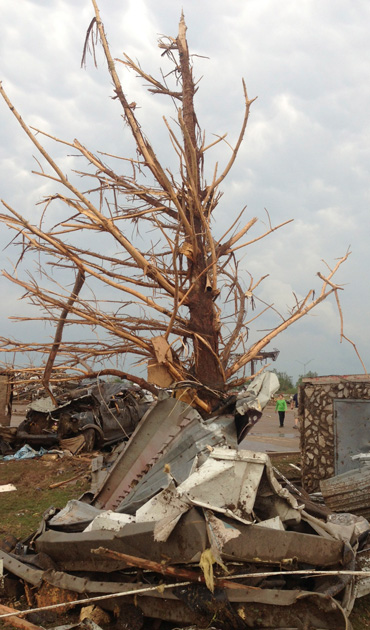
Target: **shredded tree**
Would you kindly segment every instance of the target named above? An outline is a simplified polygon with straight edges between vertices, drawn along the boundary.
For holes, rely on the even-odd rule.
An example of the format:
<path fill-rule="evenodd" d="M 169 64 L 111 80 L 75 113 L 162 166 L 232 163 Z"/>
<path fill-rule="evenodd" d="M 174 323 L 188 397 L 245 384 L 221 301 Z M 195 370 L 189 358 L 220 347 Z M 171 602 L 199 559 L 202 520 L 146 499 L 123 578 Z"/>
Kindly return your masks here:
<path fill-rule="evenodd" d="M 15 235 L 12 242 L 22 248 L 16 265 L 18 274 L 3 271 L 4 276 L 21 288 L 37 310 L 36 318 L 55 325 L 54 337 L 42 343 L 0 339 L 4 365 L 15 370 L 20 368 L 12 363 L 14 351 L 39 356 L 23 373 L 38 377 L 51 395 L 50 385 L 59 380 L 106 374 L 126 377 L 156 393 L 157 386 L 182 388 L 182 393 L 201 411 L 210 413 L 230 389 L 248 380 L 247 367 L 275 337 L 332 294 L 336 300 L 340 315 L 341 337 L 344 337 L 338 294 L 340 288 L 332 278 L 350 252 L 320 274 L 321 286 L 308 292 L 302 300 L 292 296 L 293 306 L 287 315 L 277 313 L 277 324 L 256 342 L 249 344 L 249 329 L 265 311 L 274 307 L 258 301 L 258 288 L 266 275 L 256 278 L 239 273 L 238 255 L 290 221 L 270 227 L 255 236 L 248 235 L 258 220 L 254 217 L 244 218 L 245 208 L 234 217 L 230 211 L 229 227 L 221 238 L 215 239 L 213 217 L 221 196 L 221 186 L 234 164 L 244 137 L 252 101 L 242 80 L 241 102 L 244 106 L 239 135 L 233 146 L 226 142 L 226 134 L 208 143 L 197 119 L 194 102 L 198 86 L 194 78 L 192 57 L 188 48 L 184 15 L 180 19 L 178 35 L 159 39 L 160 53 L 172 62 L 172 71 L 158 79 L 148 74 L 128 56 L 116 62 L 112 57 L 96 1 L 92 0 L 95 15 L 87 31 L 82 62 L 86 63 L 89 50 L 94 55 L 98 42 L 102 46 L 113 85 L 118 124 L 124 133 L 131 133 L 136 144 L 136 156 L 116 156 L 87 148 L 78 141 L 68 142 L 27 126 L 1 86 L 1 93 L 11 111 L 40 154 L 40 176 L 56 182 L 56 192 L 44 199 L 44 206 L 32 223 L 3 200 L 4 211 L 0 219 Z M 147 85 L 153 98 L 166 97 L 173 102 L 175 123 L 164 118 L 164 139 L 170 143 L 173 154 L 172 171 L 163 166 L 139 119 L 140 110 L 124 91 L 117 68 L 133 72 Z M 43 136 L 62 144 L 83 159 L 85 166 L 67 175 L 40 142 Z M 208 166 L 214 144 L 224 143 L 225 164 Z M 40 261 L 39 275 L 28 275 L 21 272 L 30 256 Z M 55 224 L 47 216 L 56 205 L 60 220 Z M 145 378 L 136 376 L 135 362 L 145 366 Z M 66 331 L 80 326 L 81 332 L 70 337 Z M 205 160 L 212 177 L 206 181 Z M 87 337 L 86 329 L 95 333 L 92 340 Z"/>

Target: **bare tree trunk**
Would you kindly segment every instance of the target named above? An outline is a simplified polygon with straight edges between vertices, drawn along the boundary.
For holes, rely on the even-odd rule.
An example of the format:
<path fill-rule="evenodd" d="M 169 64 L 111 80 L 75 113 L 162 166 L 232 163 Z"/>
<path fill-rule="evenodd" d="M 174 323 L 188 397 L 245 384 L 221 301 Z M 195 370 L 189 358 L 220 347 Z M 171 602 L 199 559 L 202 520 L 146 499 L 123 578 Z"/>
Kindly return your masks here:
<path fill-rule="evenodd" d="M 49 384 L 53 366 L 62 340 L 63 329 L 69 312 L 71 307 L 75 301 L 83 286 L 85 279 L 85 273 L 79 269 L 78 271 L 75 284 L 70 297 L 66 306 L 62 312 L 55 333 L 54 342 L 47 361 L 42 379 L 42 382 L 51 399 L 56 405 L 56 400 L 53 395 Z"/>
<path fill-rule="evenodd" d="M 197 141 L 197 131 L 198 125 L 194 107 L 194 99 L 195 89 L 194 82 L 186 37 L 186 25 L 182 14 L 179 26 L 179 33 L 177 39 L 182 80 L 182 109 L 179 113 L 180 125 L 182 121 L 187 178 L 184 192 L 187 200 L 186 215 L 192 226 L 195 238 L 193 242 L 193 260 L 189 261 L 192 285 L 189 303 L 190 329 L 193 335 L 194 361 L 194 376 L 199 382 L 216 389 L 223 390 L 225 383 L 219 359 L 218 338 L 218 327 L 216 319 L 216 312 L 213 302 L 213 291 L 208 282 L 207 261 L 209 242 L 209 232 L 206 228 L 209 218 L 205 216 L 205 210 L 201 202 L 202 198 L 201 181 L 201 153 Z"/>

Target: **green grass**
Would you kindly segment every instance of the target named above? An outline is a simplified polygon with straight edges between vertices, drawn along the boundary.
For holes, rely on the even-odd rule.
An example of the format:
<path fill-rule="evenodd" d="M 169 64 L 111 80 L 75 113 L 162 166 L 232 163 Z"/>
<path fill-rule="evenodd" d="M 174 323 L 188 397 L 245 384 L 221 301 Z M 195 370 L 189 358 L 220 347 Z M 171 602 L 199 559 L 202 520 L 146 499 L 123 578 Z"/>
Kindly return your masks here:
<path fill-rule="evenodd" d="M 62 459 L 55 461 L 45 461 L 41 458 L 36 460 L 0 462 L 0 485 L 11 483 L 16 487 L 16 491 L 1 493 L 0 526 L 0 539 L 3 534 L 11 534 L 20 540 L 31 534 L 39 525 L 44 512 L 52 506 L 58 508 L 64 507 L 68 500 L 79 497 L 83 492 L 89 488 L 89 482 L 84 476 L 64 486 L 53 489 L 49 487 L 52 483 L 66 480 L 80 473 L 88 472 L 89 464 L 75 459 L 66 460 Z"/>

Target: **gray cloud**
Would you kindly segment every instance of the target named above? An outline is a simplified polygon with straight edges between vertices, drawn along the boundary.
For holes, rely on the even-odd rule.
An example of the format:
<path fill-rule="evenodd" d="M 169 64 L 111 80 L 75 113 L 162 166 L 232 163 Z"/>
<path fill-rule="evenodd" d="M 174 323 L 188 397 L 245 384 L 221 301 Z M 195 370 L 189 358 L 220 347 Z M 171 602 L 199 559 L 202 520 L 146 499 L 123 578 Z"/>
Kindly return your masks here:
<path fill-rule="evenodd" d="M 215 232 L 221 236 L 229 222 L 231 212 L 235 214 L 248 203 L 247 217 L 258 216 L 262 222 L 253 235 L 264 229 L 266 207 L 274 224 L 292 218 L 296 221 L 266 240 L 247 249 L 241 265 L 256 278 L 269 272 L 270 276 L 261 287 L 261 298 L 284 310 L 292 303 L 292 291 L 302 297 L 310 288 L 320 289 L 317 271 L 323 270 L 322 257 L 330 265 L 351 246 L 353 252 L 337 279 L 346 286 L 341 297 L 346 330 L 366 360 L 370 350 L 367 330 L 370 301 L 367 271 L 369 264 L 368 233 L 370 149 L 370 86 L 368 79 L 370 44 L 368 36 L 370 5 L 364 0 L 352 4 L 342 0 L 310 0 L 276 3 L 271 0 L 199 1 L 131 0 L 123 9 L 120 0 L 100 0 L 100 9 L 114 56 L 119 57 L 124 50 L 157 76 L 162 62 L 155 44 L 159 33 L 175 35 L 182 5 L 188 25 L 188 39 L 193 52 L 210 58 L 194 57 L 196 77 L 203 76 L 197 99 L 199 120 L 209 136 L 226 132 L 231 143 L 235 142 L 242 117 L 241 76 L 245 77 L 250 97 L 259 96 L 253 105 L 245 141 L 237 164 L 223 188 L 225 193 L 216 216 Z M 98 50 L 99 68 L 95 70 L 91 57 L 86 71 L 79 68 L 85 32 L 93 14 L 89 0 L 24 1 L 15 3 L 0 0 L 3 28 L 0 42 L 1 78 L 14 103 L 28 123 L 71 141 L 76 137 L 93 149 L 129 155 L 134 151 L 123 124 L 102 57 Z M 339 324 L 334 304 L 326 304 L 275 341 L 281 352 L 276 367 L 297 377 L 304 361 L 313 358 L 310 368 L 322 373 L 359 373 L 362 367 L 349 344 L 338 344 Z M 35 167 L 33 148 L 21 132 L 6 106 L 0 103 L 0 143 L 1 197 L 19 210 L 34 217 L 36 201 L 54 187 L 30 174 Z M 148 96 L 134 76 L 124 73 L 124 86 L 140 106 L 137 114 L 161 157 L 171 166 L 173 159 L 162 120 L 163 100 Z M 4 318 L 18 308 L 16 289 L 0 279 L 3 294 L 9 298 L 2 306 L 2 335 L 9 327 Z M 228 158 L 228 148 L 220 145 L 209 153 L 208 178 L 216 161 L 222 166 Z M 66 170 L 71 162 L 57 145 L 54 149 Z M 0 241 L 2 248 L 10 238 L 2 231 Z M 11 250 L 3 251 L 4 267 Z M 169 105 L 165 105 L 166 116 L 171 116 Z"/>

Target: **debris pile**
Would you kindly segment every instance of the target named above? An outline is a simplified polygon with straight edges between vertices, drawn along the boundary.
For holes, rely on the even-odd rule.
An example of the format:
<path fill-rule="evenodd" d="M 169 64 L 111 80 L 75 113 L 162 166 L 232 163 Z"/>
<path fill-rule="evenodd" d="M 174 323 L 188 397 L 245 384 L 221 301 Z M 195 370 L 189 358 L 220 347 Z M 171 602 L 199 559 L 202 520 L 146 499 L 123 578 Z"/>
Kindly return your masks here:
<path fill-rule="evenodd" d="M 0 427 L 0 453 L 6 454 L 26 444 L 37 449 L 58 448 L 76 454 L 82 450 L 90 451 L 114 444 L 123 440 L 127 440 L 152 402 L 152 397 L 137 387 L 126 387 L 119 383 L 98 383 L 88 387 L 65 391 L 58 396 L 58 404 L 54 404 L 51 398 L 38 398 L 29 404 L 25 420 L 17 427 Z"/>
<path fill-rule="evenodd" d="M 128 441 L 119 445 L 107 463 L 101 455 L 94 461 L 92 490 L 78 500 L 70 501 L 62 510 L 48 509 L 38 530 L 17 552 L 0 551 L 5 570 L 24 581 L 30 605 L 37 609 L 56 602 L 77 608 L 88 604 L 105 612 L 90 622 L 104 628 L 123 620 L 132 629 L 149 628 L 155 619 L 166 623 L 168 627 L 217 628 L 221 629 L 276 628 L 351 629 L 348 617 L 356 596 L 367 593 L 365 583 L 358 589 L 357 569 L 362 569 L 358 560 L 369 533 L 369 523 L 362 516 L 335 514 L 324 506 L 314 503 L 307 494 L 293 486 L 280 484 L 267 454 L 237 449 L 238 435 L 234 414 L 224 414 L 204 420 L 191 406 L 175 398 L 163 398 L 150 408 L 137 425 Z M 239 400 L 247 426 L 257 410 L 256 397 L 250 396 L 250 405 Z"/>

